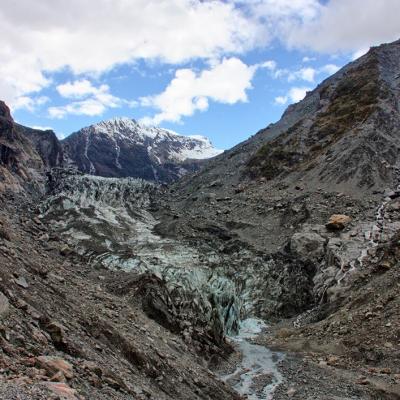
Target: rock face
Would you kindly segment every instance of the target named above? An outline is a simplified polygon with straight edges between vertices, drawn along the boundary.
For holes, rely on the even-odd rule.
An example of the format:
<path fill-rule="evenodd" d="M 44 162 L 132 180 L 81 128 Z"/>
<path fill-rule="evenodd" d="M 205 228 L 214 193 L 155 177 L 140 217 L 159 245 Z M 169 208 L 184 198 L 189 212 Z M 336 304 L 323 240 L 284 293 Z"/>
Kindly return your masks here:
<path fill-rule="evenodd" d="M 15 129 L 20 132 L 28 138 L 33 144 L 36 150 L 41 157 L 47 169 L 57 167 L 63 166 L 64 162 L 63 150 L 60 142 L 55 134 L 52 130 L 46 130 L 32 129 L 19 124 L 15 124 Z"/>
<path fill-rule="evenodd" d="M 64 139 L 62 143 L 66 154 L 74 165 L 81 171 L 85 173 L 107 177 L 132 177 L 164 183 L 172 182 L 187 173 L 198 170 L 203 160 L 217 155 L 222 152 L 214 148 L 207 138 L 200 136 L 182 136 L 170 131 L 154 127 L 148 127 L 141 125 L 134 120 L 126 118 L 117 118 L 84 128 Z"/>
<path fill-rule="evenodd" d="M 44 164 L 42 159 L 35 149 L 31 141 L 23 134 L 17 130 L 9 109 L 4 102 L 0 101 L 0 193 L 6 189 L 21 190 L 23 186 L 39 186 L 43 181 L 43 177 L 41 173 L 44 169 Z"/>

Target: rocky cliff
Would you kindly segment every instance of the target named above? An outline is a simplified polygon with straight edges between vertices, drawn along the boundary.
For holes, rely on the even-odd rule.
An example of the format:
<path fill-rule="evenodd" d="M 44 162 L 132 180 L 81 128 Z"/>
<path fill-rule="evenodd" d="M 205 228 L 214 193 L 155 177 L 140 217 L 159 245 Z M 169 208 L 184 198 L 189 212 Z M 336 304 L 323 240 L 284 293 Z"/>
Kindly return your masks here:
<path fill-rule="evenodd" d="M 48 170 L 55 167 L 62 167 L 64 164 L 64 156 L 62 146 L 57 137 L 55 133 L 51 130 L 44 130 L 34 129 L 18 124 L 14 124 L 16 130 L 26 137 L 32 142 L 35 149 L 38 153 L 42 159 L 45 166 Z"/>
<path fill-rule="evenodd" d="M 37 189 L 44 184 L 44 178 L 42 173 L 45 168 L 44 162 L 34 147 L 31 141 L 22 133 L 18 129 L 11 116 L 9 109 L 4 102 L 0 101 L 0 193 L 8 190 L 19 191 L 25 188 Z"/>

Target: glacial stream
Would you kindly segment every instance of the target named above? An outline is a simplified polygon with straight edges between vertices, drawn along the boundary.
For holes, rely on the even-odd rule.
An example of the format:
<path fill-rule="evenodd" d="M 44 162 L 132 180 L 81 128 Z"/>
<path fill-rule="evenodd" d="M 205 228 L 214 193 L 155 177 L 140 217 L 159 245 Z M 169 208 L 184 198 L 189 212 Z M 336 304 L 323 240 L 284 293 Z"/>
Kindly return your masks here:
<path fill-rule="evenodd" d="M 258 345 L 251 342 L 267 327 L 262 320 L 250 318 L 241 322 L 239 332 L 237 336 L 231 337 L 241 354 L 241 359 L 234 372 L 221 376 L 222 380 L 227 383 L 236 391 L 240 394 L 246 396 L 250 400 L 269 400 L 273 398 L 274 391 L 283 380 L 282 376 L 278 369 L 278 364 L 282 361 L 284 357 L 283 353 L 274 352 L 263 346 Z"/>

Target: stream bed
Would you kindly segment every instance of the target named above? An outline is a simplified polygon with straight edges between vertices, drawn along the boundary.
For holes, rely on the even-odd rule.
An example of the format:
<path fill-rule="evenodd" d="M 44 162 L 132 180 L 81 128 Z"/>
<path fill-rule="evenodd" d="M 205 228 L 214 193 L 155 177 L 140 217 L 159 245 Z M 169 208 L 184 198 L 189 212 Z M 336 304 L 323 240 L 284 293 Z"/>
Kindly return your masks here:
<path fill-rule="evenodd" d="M 284 379 L 278 369 L 278 365 L 284 358 L 284 354 L 279 352 L 274 352 L 263 346 L 253 343 L 253 341 L 267 326 L 262 320 L 250 318 L 241 322 L 239 332 L 237 336 L 231 338 L 237 349 L 241 354 L 241 359 L 234 372 L 220 376 L 221 380 L 227 383 L 236 391 L 240 394 L 246 396 L 250 400 L 269 400 L 273 398 L 273 394 L 275 390 Z"/>

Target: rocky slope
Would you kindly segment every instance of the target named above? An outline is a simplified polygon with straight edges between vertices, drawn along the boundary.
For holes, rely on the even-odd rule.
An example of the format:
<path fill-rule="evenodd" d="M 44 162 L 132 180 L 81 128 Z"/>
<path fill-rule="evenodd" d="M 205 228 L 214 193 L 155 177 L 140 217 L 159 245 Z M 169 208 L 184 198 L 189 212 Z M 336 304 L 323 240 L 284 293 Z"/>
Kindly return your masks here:
<path fill-rule="evenodd" d="M 206 237 L 210 228 L 227 233 L 254 250 L 269 254 L 282 253 L 293 255 L 297 261 L 296 244 L 290 246 L 291 237 L 295 242 L 306 236 L 315 241 L 314 246 L 322 248 L 322 252 L 300 258 L 318 258 L 324 254 L 325 249 L 333 249 L 333 241 L 344 242 L 337 233 L 326 230 L 324 225 L 332 214 L 347 214 L 353 219 L 349 226 L 356 231 L 347 245 L 355 257 L 368 242 L 364 232 L 372 229 L 377 208 L 385 197 L 383 190 L 397 187 L 399 162 L 400 132 L 399 92 L 400 82 L 398 67 L 400 60 L 400 41 L 371 49 L 369 53 L 344 68 L 322 83 L 302 101 L 288 108 L 280 121 L 259 132 L 248 140 L 210 161 L 202 171 L 192 176 L 184 178 L 171 188 L 169 195 L 160 206 L 160 215 L 164 216 L 160 228 L 166 234 L 182 237 Z M 229 245 L 229 240 L 220 240 L 224 246 Z M 345 259 L 343 263 L 348 264 L 351 260 Z"/>
<path fill-rule="evenodd" d="M 39 200 L 27 191 L 19 166 L 26 166 L 31 157 L 39 160 L 34 171 L 43 178 L 45 162 L 24 135 L 16 131 L 8 113 L 3 121 L 2 140 L 18 152 L 2 151 L 2 169 L 20 183 L 20 193 L 11 186 L 1 191 L 0 260 L 2 267 L 0 285 L 0 333 L 2 372 L 0 394 L 6 398 L 44 398 L 66 392 L 72 398 L 234 399 L 239 397 L 222 380 L 251 399 L 400 399 L 400 373 L 398 362 L 400 347 L 399 273 L 400 125 L 400 41 L 378 47 L 322 83 L 302 101 L 288 108 L 280 121 L 207 163 L 202 170 L 165 189 L 139 179 L 119 179 L 82 175 L 58 167 L 48 172 L 47 193 Z M 110 145 L 109 164 L 117 168 L 120 151 Z M 246 334 L 247 324 L 259 327 L 257 335 Z M 83 162 L 92 173 L 91 157 Z M 104 137 L 108 134 L 87 133 L 88 137 Z M 236 340 L 226 337 L 240 332 Z"/>
<path fill-rule="evenodd" d="M 56 233 L 52 233 L 50 226 L 33 214 L 34 205 L 19 196 L 3 194 L 1 198 L 0 219 L 0 395 L 2 399 L 161 399 L 236 399 L 235 394 L 208 370 L 196 353 L 195 343 L 183 340 L 182 336 L 165 328 L 147 316 L 143 310 L 144 306 L 158 299 L 157 293 L 162 293 L 163 284 L 149 276 L 114 272 L 107 269 L 96 268 L 85 259 L 73 254 Z"/>
<path fill-rule="evenodd" d="M 81 129 L 63 140 L 63 147 L 70 160 L 81 172 L 107 177 L 133 177 L 163 183 L 169 183 L 189 172 L 193 172 L 199 169 L 202 160 L 218 155 L 221 151 L 215 149 L 207 138 L 200 136 L 182 136 L 164 129 L 144 126 L 131 119 L 125 118 L 116 118 Z"/>
<path fill-rule="evenodd" d="M 381 248 L 389 249 L 400 227 L 395 212 L 399 192 L 400 144 L 400 41 L 370 49 L 366 55 L 351 63 L 323 82 L 302 101 L 289 107 L 280 121 L 269 126 L 241 144 L 210 161 L 201 172 L 184 178 L 173 185 L 159 205 L 158 217 L 162 220 L 156 230 L 167 237 L 182 238 L 211 243 L 216 249 L 237 259 L 236 249 L 246 249 L 251 256 L 237 268 L 238 275 L 254 267 L 253 276 L 246 283 L 259 300 L 252 312 L 266 319 L 290 317 L 292 350 L 299 339 L 304 346 L 297 346 L 304 351 L 321 351 L 323 360 L 325 354 L 335 353 L 338 348 L 352 360 L 367 364 L 374 368 L 394 366 L 398 350 L 399 309 L 394 303 L 387 314 L 384 308 L 375 309 L 366 293 L 378 294 L 386 284 L 396 297 L 398 286 L 390 285 L 398 267 L 397 255 L 388 263 L 382 262 L 379 253 Z M 390 352 L 382 350 L 384 333 L 392 335 Z M 334 342 L 337 347 L 316 345 L 322 341 Z M 354 306 L 353 319 L 344 316 Z M 362 328 L 366 317 L 369 329 Z M 297 398 L 304 398 L 304 391 L 300 391 Z M 380 304 L 390 304 L 382 297 Z M 372 311 L 373 317 L 364 316 Z M 286 342 L 277 340 L 283 346 Z M 398 373 L 397 367 L 391 373 Z"/>

